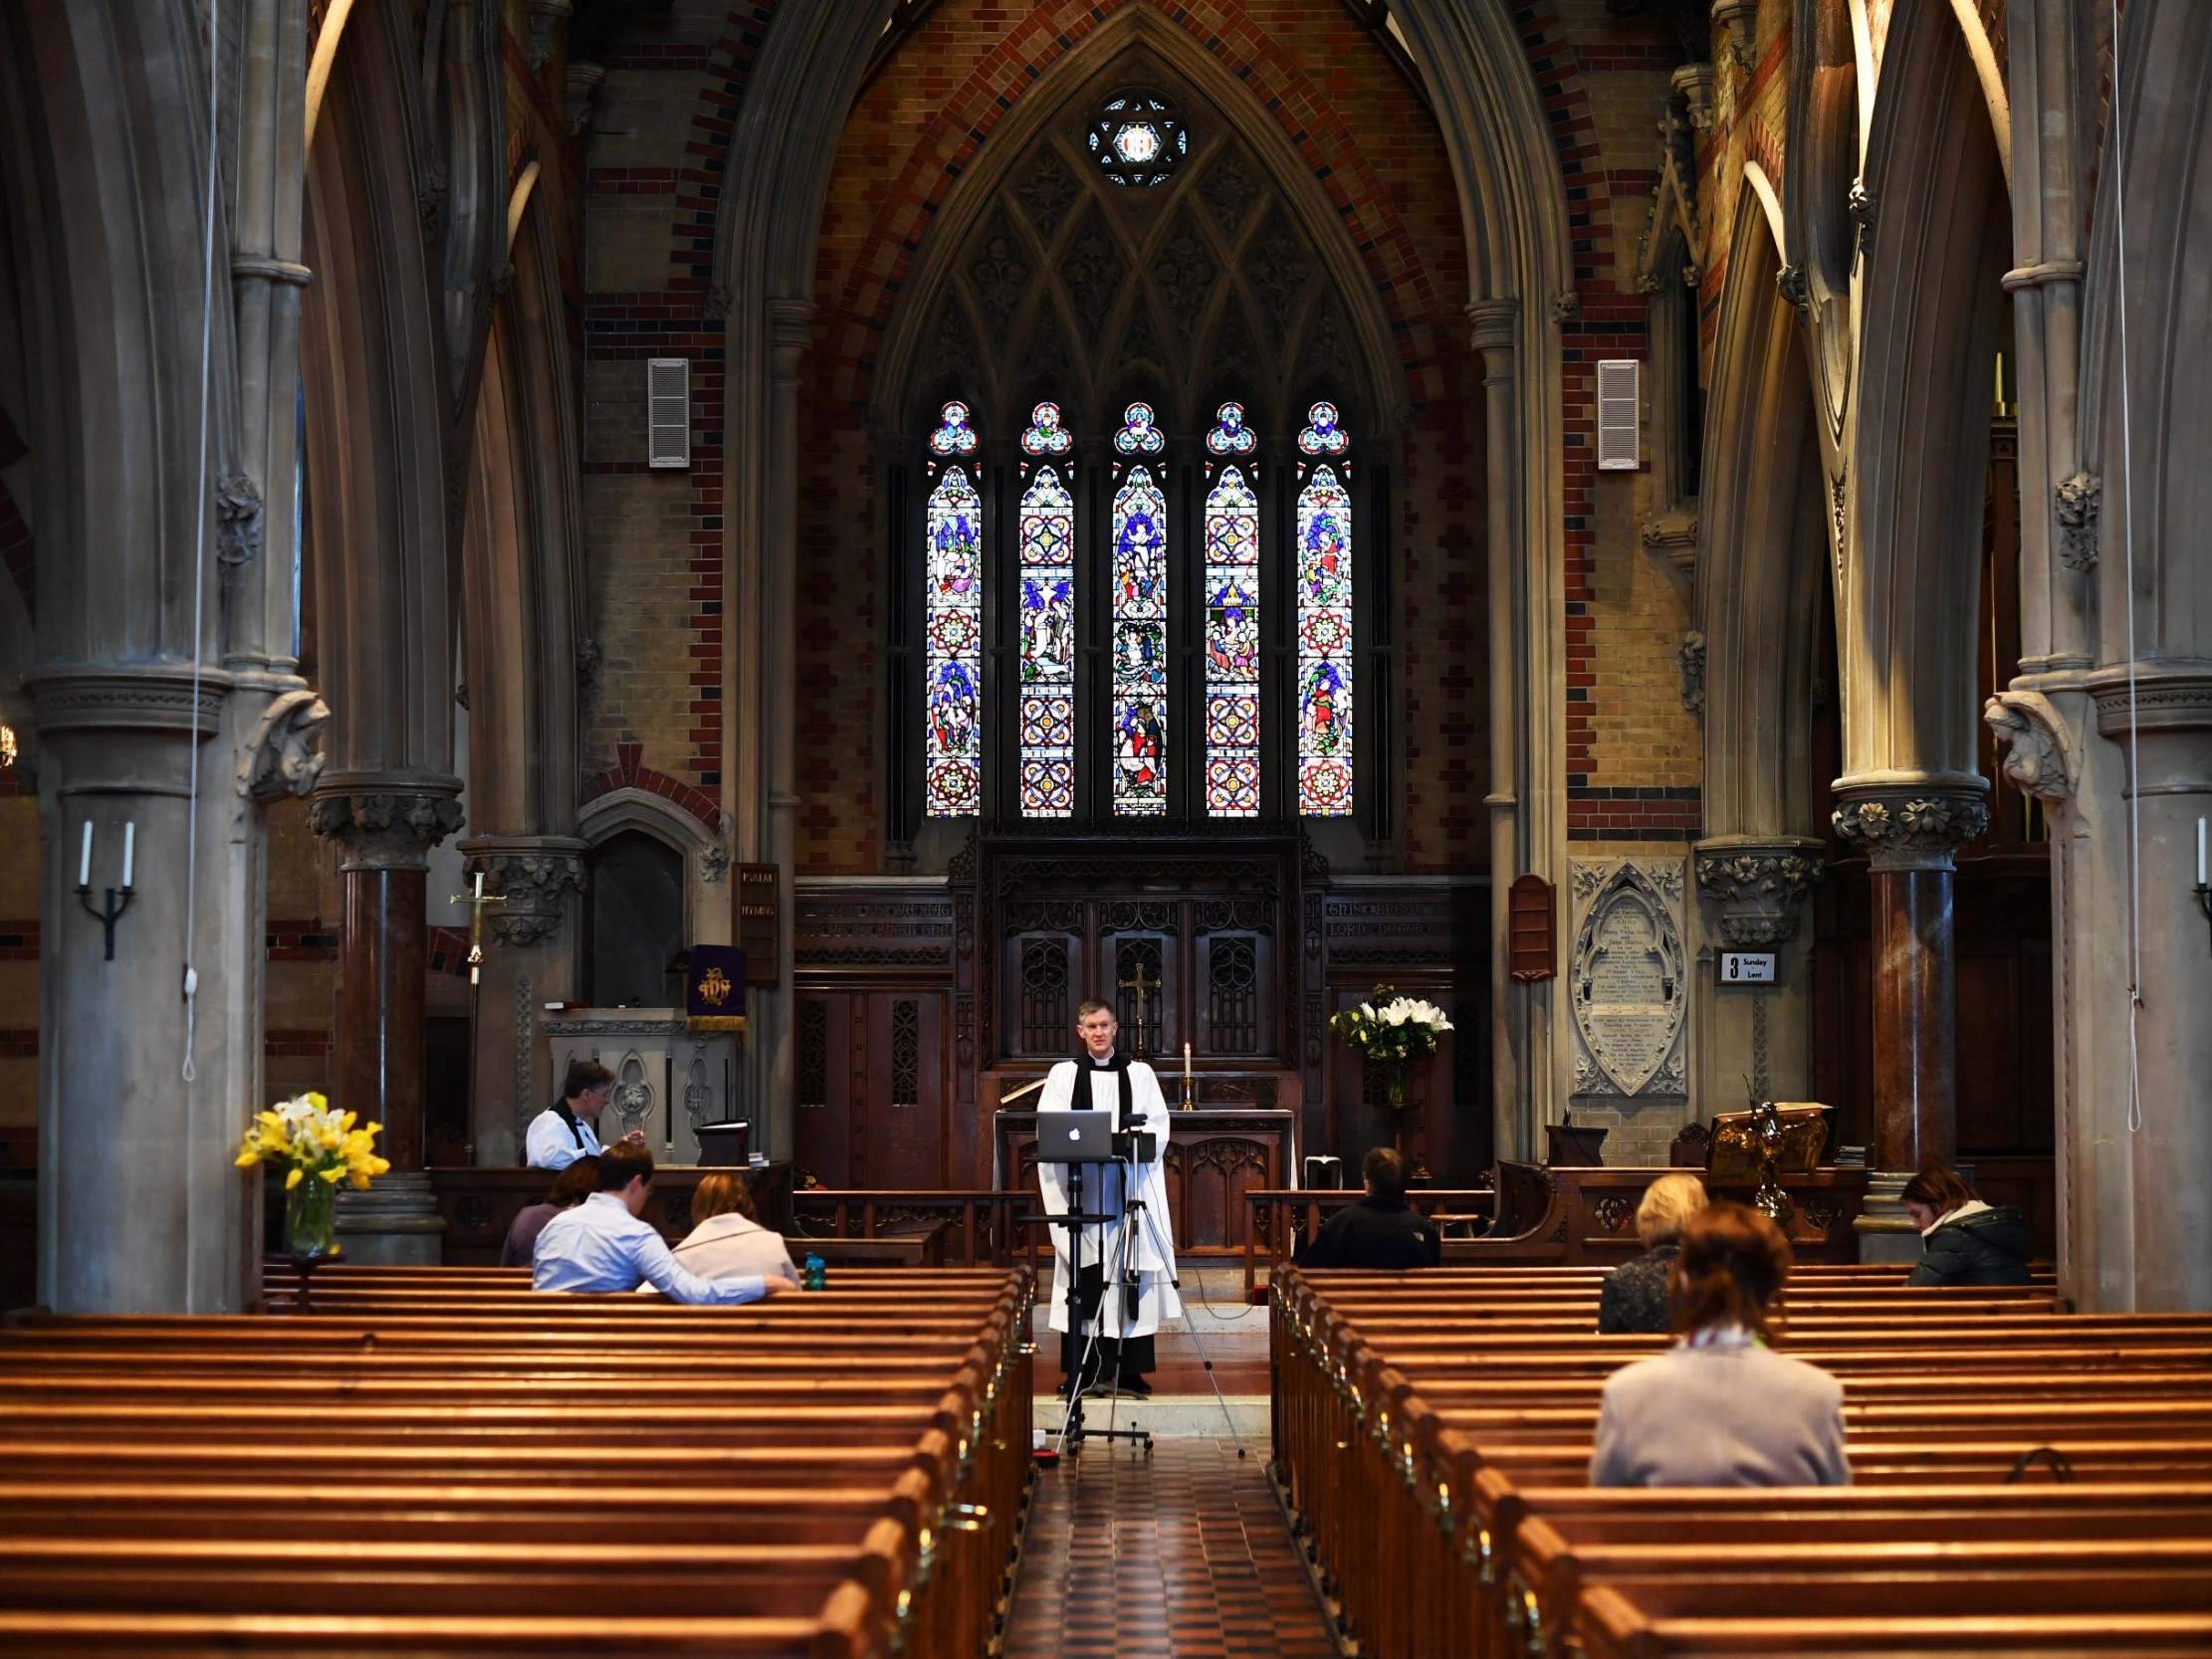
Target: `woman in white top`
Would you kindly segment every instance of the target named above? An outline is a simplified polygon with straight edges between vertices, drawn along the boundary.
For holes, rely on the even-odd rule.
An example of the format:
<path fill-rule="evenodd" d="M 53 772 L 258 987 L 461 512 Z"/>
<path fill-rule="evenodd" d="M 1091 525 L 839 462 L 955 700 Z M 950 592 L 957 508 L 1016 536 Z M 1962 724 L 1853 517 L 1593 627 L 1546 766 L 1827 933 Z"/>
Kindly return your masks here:
<path fill-rule="evenodd" d="M 1817 1366 L 1774 1352 L 1768 1346 L 1771 1319 L 1791 1265 L 1790 1245 L 1770 1218 L 1741 1204 L 1718 1201 L 1685 1221 L 1668 1289 L 1675 1344 L 1669 1350 L 1625 1366 L 1606 1382 L 1589 1478 L 1592 1486 L 1712 1487 L 1844 1485 L 1850 1482 L 1840 1382 Z"/>
<path fill-rule="evenodd" d="M 688 1271 L 706 1280 L 778 1275 L 796 1284 L 799 1278 L 781 1236 L 760 1224 L 743 1175 L 717 1172 L 700 1179 L 691 1204 L 695 1227 L 673 1250 L 677 1263 Z"/>

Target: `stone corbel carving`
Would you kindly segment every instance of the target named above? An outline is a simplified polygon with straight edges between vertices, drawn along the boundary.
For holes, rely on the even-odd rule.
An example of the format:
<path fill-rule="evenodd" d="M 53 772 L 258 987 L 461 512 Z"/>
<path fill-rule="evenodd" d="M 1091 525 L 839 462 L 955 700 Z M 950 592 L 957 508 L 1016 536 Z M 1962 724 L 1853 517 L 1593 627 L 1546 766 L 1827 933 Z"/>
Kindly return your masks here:
<path fill-rule="evenodd" d="M 707 320 L 720 323 L 726 321 L 734 302 L 734 292 L 728 285 L 716 284 L 708 290 L 702 304 L 702 315 Z"/>
<path fill-rule="evenodd" d="M 260 555 L 263 537 L 263 498 L 254 480 L 245 474 L 231 473 L 220 476 L 216 484 L 216 500 L 218 517 L 218 560 L 222 564 L 231 568 L 242 565 Z"/>
<path fill-rule="evenodd" d="M 421 232 L 425 242 L 437 242 L 443 231 L 449 185 L 447 171 L 443 162 L 433 160 L 422 163 L 418 172 L 416 195 Z"/>
<path fill-rule="evenodd" d="M 1707 642 L 1703 632 L 1691 630 L 1682 635 L 1677 651 L 1677 664 L 1681 686 L 1681 703 L 1686 712 L 1701 721 L 1705 707 L 1705 682 Z"/>
<path fill-rule="evenodd" d="M 1714 0 L 1711 10 L 1711 24 L 1724 41 L 1729 55 L 1742 72 L 1749 74 L 1755 66 L 1757 0 Z"/>
<path fill-rule="evenodd" d="M 1782 298 L 1802 312 L 1809 311 L 1810 301 L 1809 285 L 1803 266 L 1794 263 L 1783 266 L 1776 275 L 1777 290 Z"/>
<path fill-rule="evenodd" d="M 1674 93 L 1682 98 L 1690 127 L 1700 131 L 1709 129 L 1713 123 L 1712 93 L 1715 70 L 1710 62 L 1694 62 L 1681 65 L 1672 72 L 1670 83 Z"/>
<path fill-rule="evenodd" d="M 1876 208 L 1876 198 L 1863 178 L 1853 181 L 1847 200 L 1847 207 L 1857 226 L 1857 239 L 1859 250 L 1864 253 L 1872 239 Z"/>
<path fill-rule="evenodd" d="M 587 637 L 578 642 L 575 652 L 575 671 L 579 696 L 586 704 L 596 695 L 603 663 L 603 652 L 595 638 Z"/>
<path fill-rule="evenodd" d="M 236 774 L 237 793 L 266 803 L 288 795 L 302 798 L 312 792 L 327 761 L 314 747 L 332 713 L 314 692 L 303 689 L 285 693 L 272 701 L 244 746 Z"/>
<path fill-rule="evenodd" d="M 1640 525 L 1641 542 L 1646 548 L 1665 558 L 1676 572 L 1686 577 L 1693 574 L 1697 560 L 1701 525 L 1697 516 L 1680 507 L 1645 518 Z"/>
<path fill-rule="evenodd" d="M 2100 559 L 2099 534 L 2101 483 L 2100 475 L 2081 470 L 2055 486 L 2056 515 L 2062 533 L 2061 559 L 2069 569 L 2085 573 L 2095 569 Z"/>
<path fill-rule="evenodd" d="M 1551 313 L 1554 321 L 1563 324 L 1574 318 L 1579 313 L 1580 304 L 1579 294 L 1573 287 L 1554 294 L 1551 305 Z"/>
<path fill-rule="evenodd" d="M 2035 692 L 2005 691 L 1993 695 L 1984 706 L 1983 718 L 2004 749 L 2002 765 L 2006 777 L 2024 793 L 2054 804 L 2073 795 L 2079 780 L 2079 758 L 2065 719 L 2047 698 Z"/>
<path fill-rule="evenodd" d="M 1700 893 L 1719 907 L 1720 934 L 1734 948 L 1772 948 L 1789 942 L 1797 934 L 1803 901 L 1825 874 L 1820 843 L 1807 839 L 1789 839 L 1770 843 L 1732 842 L 1706 843 L 1695 851 L 1695 877 Z"/>
<path fill-rule="evenodd" d="M 716 842 L 703 850 L 700 855 L 702 877 L 708 884 L 719 884 L 725 879 L 732 861 L 731 851 L 725 842 Z"/>
<path fill-rule="evenodd" d="M 603 65 L 571 61 L 567 66 L 564 77 L 564 111 L 569 135 L 580 135 L 589 124 L 597 95 L 606 78 L 606 71 Z"/>
<path fill-rule="evenodd" d="M 533 70 L 542 70 L 551 61 L 558 26 L 566 20 L 572 9 L 571 0 L 530 0 L 528 32 L 529 39 L 528 58 Z"/>
<path fill-rule="evenodd" d="M 1838 836 L 1865 849 L 1876 871 L 1950 869 L 1953 851 L 1978 837 L 1988 827 L 1986 785 L 1977 780 L 1954 786 L 1939 783 L 1880 785 L 1854 791 L 1841 800 L 1831 816 Z"/>

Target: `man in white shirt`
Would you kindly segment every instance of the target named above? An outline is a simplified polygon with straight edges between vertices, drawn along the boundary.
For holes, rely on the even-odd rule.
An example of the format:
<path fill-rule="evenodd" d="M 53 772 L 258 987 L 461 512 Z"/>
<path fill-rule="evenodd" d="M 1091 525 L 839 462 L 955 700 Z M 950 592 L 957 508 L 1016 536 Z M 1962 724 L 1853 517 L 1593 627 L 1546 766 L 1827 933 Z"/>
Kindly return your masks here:
<path fill-rule="evenodd" d="M 1172 1125 L 1154 1069 L 1117 1051 L 1118 1021 L 1105 1003 L 1085 1001 L 1077 1013 L 1083 1053 L 1052 1068 L 1039 1101 L 1039 1113 L 1074 1109 L 1111 1111 L 1115 1130 L 1147 1133 L 1156 1139 L 1154 1159 L 1134 1165 L 1134 1198 L 1144 1206 L 1127 1221 L 1050 1228 L 1056 1258 L 1050 1328 L 1063 1334 L 1063 1370 L 1071 1382 L 1080 1369 L 1085 1387 L 1110 1377 L 1124 1392 L 1150 1393 L 1142 1374 L 1154 1368 L 1154 1337 L 1163 1321 L 1180 1318 L 1168 1195 L 1159 1157 L 1165 1152 Z M 1083 1166 L 1081 1212 L 1122 1216 L 1131 1171 L 1119 1162 Z M 1068 1164 L 1040 1161 L 1036 1168 L 1046 1211 L 1067 1214 L 1073 1185 Z M 1097 1313 L 1095 1349 L 1091 1344 L 1093 1310 Z"/>
<path fill-rule="evenodd" d="M 529 1166 L 558 1171 L 579 1156 L 596 1155 L 603 1149 L 595 1126 L 610 1097 L 615 1079 L 611 1072 L 593 1060 L 578 1058 L 570 1061 L 562 1088 L 562 1098 L 531 1122 L 526 1139 L 526 1161 Z M 642 1131 L 634 1131 L 624 1139 L 642 1145 L 645 1140 Z"/>
<path fill-rule="evenodd" d="M 598 1154 L 598 1190 L 580 1204 L 553 1217 L 539 1235 L 534 1257 L 534 1290 L 553 1292 L 630 1292 L 648 1283 L 674 1300 L 686 1304 L 744 1304 L 794 1288 L 780 1277 L 742 1276 L 714 1281 L 704 1280 L 678 1264 L 657 1230 L 642 1219 L 655 1167 L 649 1149 L 624 1141 Z"/>

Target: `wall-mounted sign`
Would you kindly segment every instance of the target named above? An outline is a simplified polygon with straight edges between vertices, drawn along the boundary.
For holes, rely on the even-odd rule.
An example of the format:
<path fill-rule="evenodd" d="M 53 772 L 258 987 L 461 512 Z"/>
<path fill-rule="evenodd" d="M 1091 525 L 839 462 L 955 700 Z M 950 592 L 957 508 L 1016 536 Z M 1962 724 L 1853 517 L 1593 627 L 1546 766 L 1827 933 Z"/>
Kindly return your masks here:
<path fill-rule="evenodd" d="M 1778 955 L 1772 952 L 1723 951 L 1717 956 L 1717 976 L 1719 985 L 1760 984 L 1771 985 L 1777 981 Z"/>

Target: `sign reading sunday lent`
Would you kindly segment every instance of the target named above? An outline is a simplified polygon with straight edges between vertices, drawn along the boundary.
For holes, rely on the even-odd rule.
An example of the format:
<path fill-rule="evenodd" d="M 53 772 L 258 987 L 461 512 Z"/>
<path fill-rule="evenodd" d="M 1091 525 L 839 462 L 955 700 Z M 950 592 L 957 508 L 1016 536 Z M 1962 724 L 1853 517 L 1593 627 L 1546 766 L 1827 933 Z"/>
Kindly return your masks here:
<path fill-rule="evenodd" d="M 692 1032 L 743 1032 L 746 1028 L 747 952 L 732 945 L 695 944 L 690 947 L 685 979 L 685 1009 L 687 1029 Z"/>

